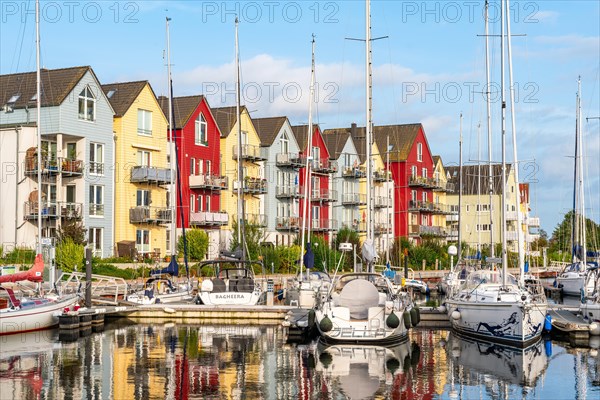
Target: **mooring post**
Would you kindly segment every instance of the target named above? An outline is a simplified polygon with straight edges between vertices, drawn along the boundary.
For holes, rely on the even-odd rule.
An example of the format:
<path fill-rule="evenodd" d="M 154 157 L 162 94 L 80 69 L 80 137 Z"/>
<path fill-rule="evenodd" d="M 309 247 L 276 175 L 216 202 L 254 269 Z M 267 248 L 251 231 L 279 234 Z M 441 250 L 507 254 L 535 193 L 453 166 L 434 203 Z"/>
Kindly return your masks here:
<path fill-rule="evenodd" d="M 91 283 L 92 275 L 92 252 L 91 248 L 86 248 L 85 257 L 86 282 L 85 291 L 85 306 L 89 308 L 92 306 L 91 296 L 92 282 Z"/>

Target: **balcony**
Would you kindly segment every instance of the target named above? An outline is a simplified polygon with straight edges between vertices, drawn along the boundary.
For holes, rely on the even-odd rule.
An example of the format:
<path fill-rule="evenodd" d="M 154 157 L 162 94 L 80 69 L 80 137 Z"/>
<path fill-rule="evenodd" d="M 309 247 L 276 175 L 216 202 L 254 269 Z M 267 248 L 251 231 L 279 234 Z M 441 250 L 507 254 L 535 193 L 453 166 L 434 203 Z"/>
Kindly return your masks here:
<path fill-rule="evenodd" d="M 312 194 L 311 201 L 329 202 L 333 202 L 337 201 L 336 196 L 337 198 L 337 191 L 329 189 L 320 188 L 316 188 L 312 190 Z"/>
<path fill-rule="evenodd" d="M 296 199 L 304 197 L 304 189 L 296 185 L 290 186 L 276 186 L 276 197 L 281 199 L 286 198 L 291 198 Z"/>
<path fill-rule="evenodd" d="M 458 222 L 459 220 L 459 218 L 458 213 L 454 213 L 456 214 L 446 215 L 446 222 Z"/>
<path fill-rule="evenodd" d="M 41 164 L 42 166 L 41 173 L 47 175 L 57 175 L 60 171 L 60 165 L 57 159 L 47 159 L 46 160 L 42 160 Z M 24 174 L 30 176 L 35 176 L 38 172 L 38 166 L 36 157 L 26 157 L 25 162 L 25 167 Z"/>
<path fill-rule="evenodd" d="M 90 162 L 88 165 L 88 169 L 90 174 L 93 175 L 104 175 L 104 163 L 102 162 Z"/>
<path fill-rule="evenodd" d="M 164 207 L 138 206 L 136 207 L 132 207 L 129 211 L 130 223 L 135 224 L 139 223 L 144 224 L 165 224 L 171 222 L 171 209 Z"/>
<path fill-rule="evenodd" d="M 344 178 L 355 179 L 359 179 L 364 178 L 366 177 L 366 173 L 365 169 L 359 166 L 345 166 L 343 170 L 342 175 Z"/>
<path fill-rule="evenodd" d="M 354 221 L 350 222 L 346 222 L 342 223 L 342 227 L 344 227 L 360 233 L 365 232 L 366 232 L 366 221 L 360 221 L 356 219 Z"/>
<path fill-rule="evenodd" d="M 189 175 L 189 182 L 190 188 L 196 189 L 219 190 L 225 190 L 229 188 L 228 181 L 228 176 L 220 176 L 208 174 L 201 175 Z"/>
<path fill-rule="evenodd" d="M 373 172 L 373 181 L 376 182 L 384 182 L 391 181 L 392 177 L 391 172 L 383 169 L 379 169 Z"/>
<path fill-rule="evenodd" d="M 412 225 L 409 225 L 409 236 L 422 236 L 443 237 L 448 237 L 448 232 L 446 229 L 439 226 Z"/>
<path fill-rule="evenodd" d="M 104 204 L 100 204 L 90 203 L 89 206 L 89 215 L 91 216 L 95 216 L 100 217 L 104 216 Z"/>
<path fill-rule="evenodd" d="M 244 184 L 242 190 L 244 194 L 263 194 L 267 193 L 267 183 L 266 179 L 261 178 L 245 177 L 244 180 Z M 239 185 L 239 181 L 234 181 L 233 190 L 236 195 Z"/>
<path fill-rule="evenodd" d="M 374 226 L 374 235 L 391 234 L 392 230 L 390 225 L 386 223 L 376 223 Z"/>
<path fill-rule="evenodd" d="M 202 211 L 198 212 L 190 212 L 190 225 L 195 226 L 210 227 L 214 227 L 223 226 L 227 225 L 229 221 L 229 217 L 228 213 L 224 212 L 213 212 Z"/>
<path fill-rule="evenodd" d="M 267 218 L 265 214 L 246 214 L 244 219 L 246 224 L 261 227 L 266 227 L 267 225 Z M 238 216 L 236 214 L 234 219 L 238 220 Z"/>
<path fill-rule="evenodd" d="M 458 241 L 458 230 L 448 230 L 447 233 L 446 240 L 451 241 Z"/>
<path fill-rule="evenodd" d="M 506 214 L 506 220 L 509 221 L 516 221 L 517 219 L 517 212 L 515 211 L 507 211 Z"/>
<path fill-rule="evenodd" d="M 82 203 L 59 202 L 58 205 L 59 205 L 60 215 L 61 219 L 72 220 L 82 220 L 82 211 L 83 207 Z"/>
<path fill-rule="evenodd" d="M 81 176 L 83 173 L 83 161 L 74 159 L 58 157 L 58 164 L 60 167 L 60 171 L 63 176 Z"/>
<path fill-rule="evenodd" d="M 451 214 L 456 213 L 451 210 L 451 206 L 444 204 L 434 203 L 423 201 L 419 201 L 411 200 L 409 203 L 409 211 L 414 212 L 419 212 L 437 214 Z"/>
<path fill-rule="evenodd" d="M 284 167 L 299 168 L 304 167 L 306 162 L 306 158 L 298 154 L 292 153 L 278 153 L 276 156 L 276 165 L 279 167 Z"/>
<path fill-rule="evenodd" d="M 342 205 L 347 206 L 353 206 L 366 205 L 366 196 L 365 194 L 353 193 L 345 193 L 343 194 L 342 195 Z"/>
<path fill-rule="evenodd" d="M 527 225 L 530 227 L 539 227 L 540 225 L 540 221 L 539 217 L 529 217 L 527 220 Z"/>
<path fill-rule="evenodd" d="M 58 210 L 58 205 L 56 202 L 52 202 L 42 201 L 42 205 L 40 214 L 42 219 L 55 219 L 59 217 Z M 38 201 L 29 201 L 24 203 L 24 219 L 29 220 L 37 220 L 38 216 Z"/>
<path fill-rule="evenodd" d="M 411 176 L 409 177 L 409 181 L 408 183 L 409 187 L 433 188 L 435 186 L 434 185 L 431 179 L 424 177 L 415 176 Z"/>
<path fill-rule="evenodd" d="M 380 208 L 391 207 L 392 205 L 391 199 L 387 197 L 381 196 L 374 196 L 373 200 L 375 209 L 376 208 Z"/>
<path fill-rule="evenodd" d="M 332 174 L 338 171 L 338 166 L 337 161 L 326 159 L 313 159 L 312 162 L 312 169 L 313 173 L 322 174 Z"/>
<path fill-rule="evenodd" d="M 509 241 L 517 241 L 518 239 L 518 232 L 516 231 L 506 231 L 506 240 Z"/>
<path fill-rule="evenodd" d="M 145 166 L 136 166 L 131 169 L 130 181 L 133 183 L 154 183 L 160 185 L 167 184 L 171 182 L 171 170 L 166 168 L 161 168 Z"/>
<path fill-rule="evenodd" d="M 301 218 L 297 217 L 276 217 L 276 229 L 279 231 L 288 231 L 295 232 L 300 230 L 302 224 L 301 222 Z"/>
<path fill-rule="evenodd" d="M 241 159 L 255 162 L 256 161 L 263 161 L 267 159 L 261 152 L 260 146 L 247 144 L 242 146 Z M 239 148 L 236 144 L 233 148 L 233 159 L 237 161 L 239 154 Z"/>
<path fill-rule="evenodd" d="M 430 183 L 432 188 L 434 191 L 449 192 L 454 192 L 454 183 L 450 183 L 443 181 L 439 179 L 432 178 Z"/>
<path fill-rule="evenodd" d="M 337 220 L 329 219 L 313 219 L 311 223 L 311 227 L 312 231 L 319 232 L 324 232 L 333 231 L 337 230 L 338 222 Z"/>

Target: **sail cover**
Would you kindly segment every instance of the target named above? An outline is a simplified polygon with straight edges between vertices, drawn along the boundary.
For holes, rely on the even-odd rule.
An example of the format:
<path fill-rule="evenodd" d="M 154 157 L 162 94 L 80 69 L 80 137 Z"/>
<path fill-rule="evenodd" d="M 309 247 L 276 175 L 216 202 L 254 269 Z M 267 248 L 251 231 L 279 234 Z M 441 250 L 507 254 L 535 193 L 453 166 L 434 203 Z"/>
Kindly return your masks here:
<path fill-rule="evenodd" d="M 379 302 L 379 293 L 376 287 L 369 281 L 362 279 L 355 279 L 348 282 L 342 290 L 338 299 L 338 305 L 349 309 L 351 319 L 366 319 L 368 316 L 368 312 L 369 308 L 378 306 Z"/>

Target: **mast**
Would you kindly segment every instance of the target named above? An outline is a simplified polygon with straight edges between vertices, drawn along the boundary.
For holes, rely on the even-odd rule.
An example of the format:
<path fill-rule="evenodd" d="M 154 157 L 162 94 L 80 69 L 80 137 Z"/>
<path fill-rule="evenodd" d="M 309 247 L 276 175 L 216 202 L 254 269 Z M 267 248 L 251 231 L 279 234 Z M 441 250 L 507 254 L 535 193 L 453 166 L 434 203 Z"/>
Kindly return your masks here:
<path fill-rule="evenodd" d="M 481 143 L 480 139 L 481 135 L 481 125 L 482 124 L 478 123 L 477 150 L 477 170 L 478 168 L 477 177 L 477 223 L 478 227 L 477 232 L 478 236 L 477 241 L 477 248 L 478 256 L 481 256 L 481 217 L 480 219 L 481 211 L 481 177 Z"/>
<path fill-rule="evenodd" d="M 385 225 L 388 226 L 389 217 L 390 213 L 390 209 L 391 197 L 389 191 L 389 182 L 387 179 L 389 168 L 390 163 L 389 160 L 389 134 L 387 135 L 386 150 L 386 168 L 384 172 L 386 177 L 386 190 L 387 194 L 386 213 L 386 218 Z M 386 229 L 386 266 L 389 262 L 390 258 L 390 233 Z"/>
<path fill-rule="evenodd" d="M 489 195 L 490 232 L 490 257 L 494 258 L 494 219 L 492 207 L 493 207 L 493 175 L 492 152 L 492 130 L 490 90 L 491 90 L 489 55 L 489 1 L 485 0 L 485 49 L 486 55 L 485 59 L 486 69 L 486 77 L 487 87 L 486 94 L 487 116 L 488 155 L 489 165 L 488 187 Z"/>
<path fill-rule="evenodd" d="M 579 168 L 578 183 L 579 199 L 581 210 L 580 209 L 581 233 L 581 250 L 582 254 L 581 261 L 584 267 L 587 266 L 586 224 L 585 211 L 585 202 L 583 180 L 584 177 L 583 160 L 584 149 L 583 144 L 583 133 L 581 127 L 581 121 L 582 117 L 581 112 L 581 79 L 579 76 L 578 81 L 578 94 L 577 117 L 577 132 L 579 140 L 580 153 L 577 161 Z"/>
<path fill-rule="evenodd" d="M 176 224 L 177 219 L 176 214 L 176 192 L 175 185 L 177 172 L 174 166 L 177 161 L 176 159 L 175 140 L 173 133 L 173 112 L 171 111 L 173 106 L 172 101 L 172 81 L 170 55 L 170 44 L 169 21 L 172 19 L 167 16 L 166 20 L 167 56 L 168 88 L 169 97 L 168 98 L 168 103 L 169 115 L 168 115 L 170 147 L 170 160 L 169 165 L 171 177 L 170 181 L 169 190 L 170 190 L 169 197 L 171 213 L 170 233 L 171 237 L 170 244 L 171 258 L 176 257 L 176 245 L 177 241 Z"/>
<path fill-rule="evenodd" d="M 462 238 L 462 232 L 461 234 L 462 226 L 461 220 L 462 208 L 462 201 L 463 179 L 463 168 L 462 145 L 463 141 L 462 132 L 462 124 L 463 116 L 461 112 L 460 116 L 459 131 L 459 189 L 458 212 L 459 225 L 458 234 L 458 259 L 459 261 L 461 256 Z"/>
<path fill-rule="evenodd" d="M 522 287 L 524 284 L 524 243 L 523 220 L 521 209 L 521 202 L 519 174 L 519 165 L 517 151 L 515 105 L 515 96 L 513 71 L 512 62 L 512 48 L 510 14 L 510 0 L 506 0 L 506 20 L 507 50 L 509 73 L 509 86 L 511 113 L 512 147 L 513 147 L 513 164 L 516 188 L 515 193 L 517 221 L 518 264 L 520 273 L 519 282 Z"/>
<path fill-rule="evenodd" d="M 238 29 L 239 22 L 236 16 L 235 23 L 235 49 L 236 71 L 236 112 L 237 122 L 238 144 L 238 155 L 237 159 L 238 167 L 238 186 L 237 191 L 238 199 L 237 203 L 238 213 L 238 240 L 242 253 L 241 261 L 245 261 L 245 230 L 243 188 L 243 175 L 242 154 L 243 150 L 240 107 L 240 67 L 239 52 Z"/>
<path fill-rule="evenodd" d="M 366 72 L 367 76 L 366 83 L 366 125 L 365 129 L 366 157 L 367 163 L 366 168 L 367 182 L 366 205 L 367 211 L 366 242 L 372 244 L 373 242 L 373 237 L 372 200 L 372 185 L 370 185 L 372 177 L 372 159 L 371 161 L 372 145 L 372 61 L 371 38 L 370 1 L 366 0 L 366 38 L 365 42 L 366 46 Z M 370 272 L 371 263 L 368 264 L 368 271 Z"/>
<path fill-rule="evenodd" d="M 502 187 L 501 210 L 501 226 L 502 248 L 502 281 L 503 286 L 507 286 L 507 255 L 506 220 L 506 142 L 506 113 L 505 90 L 504 86 L 505 82 L 504 59 L 505 24 L 505 14 L 504 9 L 505 3 L 501 2 L 501 79 L 501 150 L 502 156 L 501 173 Z"/>
<path fill-rule="evenodd" d="M 38 224 L 37 228 L 38 232 L 37 254 L 42 254 L 42 220 L 41 216 L 42 202 L 42 176 L 41 172 L 42 168 L 42 162 L 41 153 L 42 149 L 41 138 L 41 81 L 40 58 L 40 18 L 39 13 L 40 9 L 39 0 L 36 0 L 36 52 L 36 114 L 37 122 L 36 126 L 37 146 L 37 177 L 38 181 L 37 200 L 38 204 L 37 209 L 37 218 Z"/>
<path fill-rule="evenodd" d="M 307 142 L 305 171 L 304 188 L 304 205 L 302 214 L 301 248 L 300 267 L 300 279 L 303 280 L 302 275 L 304 264 L 303 252 L 305 248 L 305 237 L 308 236 L 307 241 L 310 244 L 310 228 L 311 224 L 308 220 L 309 213 L 308 210 L 311 205 L 310 201 L 311 195 L 310 186 L 311 175 L 310 171 L 311 167 L 311 159 L 310 155 L 312 150 L 312 133 L 313 129 L 312 114 L 312 110 L 314 98 L 315 82 L 315 48 L 316 44 L 315 40 L 315 36 L 313 33 L 312 38 L 311 77 L 309 93 L 309 109 L 307 135 Z"/>

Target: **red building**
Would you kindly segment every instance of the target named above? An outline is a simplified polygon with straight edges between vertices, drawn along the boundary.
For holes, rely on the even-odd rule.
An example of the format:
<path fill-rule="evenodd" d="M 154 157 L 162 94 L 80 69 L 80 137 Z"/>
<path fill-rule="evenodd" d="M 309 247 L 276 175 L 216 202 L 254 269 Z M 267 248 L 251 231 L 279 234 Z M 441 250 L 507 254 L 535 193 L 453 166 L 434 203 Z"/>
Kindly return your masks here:
<path fill-rule="evenodd" d="M 308 125 L 292 126 L 292 129 L 300 149 L 300 158 L 305 159 L 309 154 L 312 158 L 311 165 L 311 177 L 310 188 L 311 207 L 309 217 L 312 232 L 323 234 L 330 233 L 338 229 L 337 221 L 333 220 L 332 213 L 330 209 L 331 203 L 337 201 L 337 194 L 330 186 L 331 175 L 337 172 L 338 166 L 336 161 L 330 160 L 330 155 L 324 141 L 320 127 L 317 125 L 313 125 L 312 144 L 312 149 L 308 149 Z M 305 168 L 299 168 L 299 185 L 303 194 L 305 185 Z M 299 210 L 299 218 L 303 216 L 305 201 L 300 201 Z"/>
<path fill-rule="evenodd" d="M 184 226 L 187 228 L 191 226 L 207 229 L 212 243 L 219 240 L 218 229 L 228 223 L 228 214 L 221 212 L 221 191 L 228 188 L 228 180 L 221 172 L 220 132 L 206 98 L 201 95 L 194 96 L 178 97 L 173 99 L 174 120 L 173 124 L 176 143 L 178 147 L 178 160 L 181 185 L 181 198 L 177 195 L 177 205 L 178 211 L 182 207 L 184 211 Z M 159 101 L 164 112 L 168 118 L 168 98 L 160 96 Z M 182 228 L 180 217 L 177 221 L 177 228 Z"/>

